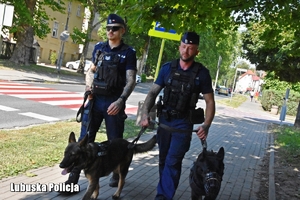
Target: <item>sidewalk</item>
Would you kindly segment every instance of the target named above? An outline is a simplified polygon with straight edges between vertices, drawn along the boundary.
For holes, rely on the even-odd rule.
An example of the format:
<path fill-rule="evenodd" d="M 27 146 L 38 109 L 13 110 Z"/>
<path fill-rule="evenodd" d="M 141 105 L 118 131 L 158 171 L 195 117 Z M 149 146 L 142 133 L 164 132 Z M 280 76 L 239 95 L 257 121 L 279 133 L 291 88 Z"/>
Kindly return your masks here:
<path fill-rule="evenodd" d="M 280 123 L 279 116 L 270 114 L 261 110 L 258 103 L 247 101 L 236 109 L 217 105 L 217 112 L 207 140 L 209 149 L 216 151 L 222 146 L 225 148 L 225 170 L 221 189 L 217 199 L 220 200 L 253 200 L 258 199 L 256 194 L 259 188 L 259 177 L 260 165 L 269 147 L 271 140 L 267 130 L 268 123 Z M 56 186 L 66 180 L 67 176 L 61 175 L 61 170 L 58 165 L 51 167 L 44 167 L 30 171 L 35 177 L 29 177 L 22 175 L 15 177 L 11 177 L 0 180 L 0 199 L 26 199 L 30 200 L 35 199 L 49 199 L 58 200 L 63 199 L 76 200 L 82 198 L 88 185 L 87 180 L 82 172 L 79 183 L 81 192 L 70 196 L 66 196 L 62 195 L 56 191 L 50 191 L 50 186 L 53 182 Z M 121 196 L 121 200 L 153 200 L 156 193 L 156 186 L 158 182 L 158 151 L 156 146 L 152 151 L 142 154 L 138 154 L 134 156 Z M 190 150 L 187 153 L 183 161 L 182 169 L 182 173 L 179 186 L 175 195 L 174 200 L 183 200 L 190 199 L 189 177 L 190 167 L 195 160 L 202 149 L 199 139 L 193 134 Z M 98 199 L 103 200 L 110 199 L 117 188 L 108 187 L 109 177 L 104 177 L 100 179 L 100 190 Z M 13 184 L 17 185 L 32 184 L 29 186 L 44 186 L 47 190 L 43 192 L 13 192 Z M 19 77 L 31 78 L 34 80 L 48 80 L 53 77 L 38 77 L 38 75 L 32 75 L 20 73 Z M 150 130 L 140 138 L 139 142 L 143 142 L 149 139 L 155 134 L 155 130 Z M 18 80 L 11 75 L 11 79 L 5 78 L 8 80 Z M 0 80 L 3 75 L 2 70 L 0 70 Z M 293 123 L 291 120 L 283 123 Z M 72 83 L 73 80 L 67 80 Z"/>

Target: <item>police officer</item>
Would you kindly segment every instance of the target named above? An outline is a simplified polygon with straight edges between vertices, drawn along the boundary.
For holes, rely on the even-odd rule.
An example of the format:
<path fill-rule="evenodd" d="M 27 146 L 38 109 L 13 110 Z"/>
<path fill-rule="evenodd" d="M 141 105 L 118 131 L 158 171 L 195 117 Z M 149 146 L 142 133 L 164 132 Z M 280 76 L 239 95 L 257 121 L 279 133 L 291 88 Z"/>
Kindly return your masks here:
<path fill-rule="evenodd" d="M 86 75 L 86 91 L 91 91 L 91 93 L 88 97 L 89 101 L 84 110 L 79 141 L 83 139 L 86 134 L 88 134 L 88 142 L 94 142 L 97 133 L 104 119 L 105 120 L 106 132 L 108 140 L 111 140 L 117 138 L 123 138 L 124 127 L 124 123 L 127 116 L 125 113 L 125 103 L 127 99 L 132 92 L 135 86 L 136 73 L 137 69 L 136 64 L 136 51 L 123 42 L 122 37 L 125 32 L 125 22 L 121 17 L 115 14 L 110 14 L 107 19 L 107 24 L 106 28 L 108 41 L 97 43 L 93 51 L 92 60 L 93 63 Z M 75 167 L 70 174 L 68 179 L 65 184 L 77 183 L 81 169 Z M 119 178 L 117 174 L 113 174 L 110 183 L 110 187 L 117 187 Z"/>
<path fill-rule="evenodd" d="M 200 63 L 194 61 L 195 56 L 199 53 L 198 47 L 200 38 L 195 32 L 186 32 L 183 36 L 179 47 L 180 59 L 164 64 L 161 69 L 158 76 L 148 94 L 144 102 L 142 109 L 142 116 L 140 125 L 144 127 L 149 126 L 149 113 L 154 104 L 157 96 L 164 87 L 162 102 L 163 103 L 159 118 L 160 124 L 157 131 L 157 139 L 159 147 L 159 171 L 160 179 L 157 188 L 156 200 L 171 200 L 173 197 L 178 186 L 181 173 L 181 165 L 186 152 L 189 150 L 193 127 L 193 119 L 204 117 L 204 114 L 195 117 L 194 113 L 199 93 L 202 93 L 206 103 L 205 115 L 204 123 L 197 128 L 197 135 L 202 141 L 207 138 L 209 128 L 213 120 L 215 113 L 215 102 L 213 92 L 211 77 L 208 70 Z"/>

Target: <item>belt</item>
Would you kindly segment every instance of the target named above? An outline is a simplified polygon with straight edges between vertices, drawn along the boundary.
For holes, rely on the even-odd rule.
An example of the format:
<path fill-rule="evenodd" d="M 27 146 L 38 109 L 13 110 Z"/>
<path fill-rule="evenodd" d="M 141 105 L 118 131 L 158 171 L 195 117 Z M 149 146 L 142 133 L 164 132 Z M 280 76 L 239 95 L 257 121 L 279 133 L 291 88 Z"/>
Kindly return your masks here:
<path fill-rule="evenodd" d="M 166 119 L 171 118 L 180 119 L 185 118 L 189 115 L 188 114 L 187 112 L 181 112 L 174 110 L 169 110 L 163 109 L 162 112 L 163 115 Z"/>

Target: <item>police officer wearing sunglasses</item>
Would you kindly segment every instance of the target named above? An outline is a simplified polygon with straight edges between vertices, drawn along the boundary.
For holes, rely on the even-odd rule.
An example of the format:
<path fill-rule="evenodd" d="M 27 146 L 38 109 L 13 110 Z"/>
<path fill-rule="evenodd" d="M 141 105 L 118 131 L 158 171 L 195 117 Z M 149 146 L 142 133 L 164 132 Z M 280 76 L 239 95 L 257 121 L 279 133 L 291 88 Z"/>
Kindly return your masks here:
<path fill-rule="evenodd" d="M 124 123 L 127 116 L 125 113 L 125 103 L 127 99 L 132 92 L 135 86 L 136 73 L 137 69 L 136 64 L 136 52 L 134 49 L 123 42 L 122 37 L 126 30 L 125 23 L 121 17 L 115 14 L 110 14 L 107 19 L 107 24 L 106 28 L 107 32 L 107 41 L 97 43 L 93 51 L 92 58 L 93 63 L 86 75 L 86 91 L 91 91 L 91 93 L 88 97 L 89 101 L 84 110 L 79 141 L 83 139 L 87 133 L 89 142 L 94 142 L 97 133 L 104 119 L 108 141 L 116 138 L 123 138 L 124 127 Z M 70 174 L 68 179 L 65 184 L 77 183 L 81 169 L 75 167 Z M 112 187 L 117 187 L 119 178 L 117 174 L 113 174 L 109 185 Z"/>
<path fill-rule="evenodd" d="M 155 103 L 155 99 L 164 87 L 163 96 L 157 105 L 159 122 L 159 126 L 157 130 L 157 141 L 159 148 L 159 182 L 157 186 L 157 191 L 155 200 L 172 200 L 178 186 L 181 173 L 182 161 L 188 149 L 189 151 L 192 134 L 194 124 L 202 124 L 196 129 L 197 135 L 201 140 L 205 140 L 208 134 L 208 131 L 215 114 L 215 104 L 211 78 L 208 69 L 200 63 L 194 61 L 194 59 L 199 52 L 198 48 L 200 37 L 194 32 L 184 32 L 179 48 L 180 59 L 176 59 L 163 65 L 156 80 L 150 90 L 144 102 L 142 110 L 142 117 L 140 125 L 144 127 L 149 126 L 150 117 L 149 112 Z M 196 106 L 200 92 L 202 93 L 206 104 L 205 115 L 205 120 L 203 109 L 201 108 L 196 109 Z"/>

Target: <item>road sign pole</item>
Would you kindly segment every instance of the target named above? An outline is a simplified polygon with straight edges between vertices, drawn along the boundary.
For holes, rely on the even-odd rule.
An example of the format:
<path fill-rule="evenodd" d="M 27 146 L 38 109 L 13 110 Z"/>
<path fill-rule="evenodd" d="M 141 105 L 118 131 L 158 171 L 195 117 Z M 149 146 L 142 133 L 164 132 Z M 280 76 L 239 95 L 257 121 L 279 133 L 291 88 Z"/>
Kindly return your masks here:
<path fill-rule="evenodd" d="M 161 48 L 160 49 L 159 56 L 156 69 L 154 80 L 156 80 L 157 77 L 160 69 L 161 61 L 164 47 L 165 43 L 165 39 L 162 39 Z"/>

